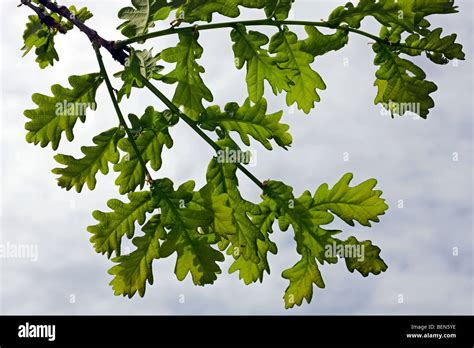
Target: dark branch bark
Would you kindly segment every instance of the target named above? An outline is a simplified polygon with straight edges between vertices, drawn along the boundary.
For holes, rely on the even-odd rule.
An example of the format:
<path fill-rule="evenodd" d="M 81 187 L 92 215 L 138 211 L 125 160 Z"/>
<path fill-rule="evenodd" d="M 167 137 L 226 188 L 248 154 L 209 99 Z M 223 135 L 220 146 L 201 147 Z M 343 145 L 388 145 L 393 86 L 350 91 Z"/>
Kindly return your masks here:
<path fill-rule="evenodd" d="M 95 31 L 79 20 L 74 15 L 67 7 L 58 5 L 48 0 L 38 0 L 38 2 L 51 11 L 67 19 L 86 35 L 92 43 L 104 48 L 108 50 L 114 59 L 124 65 L 128 55 L 128 47 L 117 48 L 114 41 L 110 41 L 103 38 Z M 59 30 L 58 25 L 62 28 L 53 18 L 42 13 L 41 9 L 31 4 L 31 1 L 27 0 L 21 0 L 21 3 L 26 5 L 34 10 L 38 15 L 44 24 Z M 48 16 L 54 23 L 47 19 L 45 23 L 42 17 Z"/>
<path fill-rule="evenodd" d="M 58 23 L 54 18 L 49 15 L 44 13 L 44 9 L 38 7 L 32 4 L 31 3 L 30 1 L 26 0 L 21 0 L 21 4 L 25 5 L 32 9 L 38 16 L 41 22 L 50 28 L 54 29 L 63 34 L 65 34 L 66 30 L 62 27 L 61 23 Z"/>

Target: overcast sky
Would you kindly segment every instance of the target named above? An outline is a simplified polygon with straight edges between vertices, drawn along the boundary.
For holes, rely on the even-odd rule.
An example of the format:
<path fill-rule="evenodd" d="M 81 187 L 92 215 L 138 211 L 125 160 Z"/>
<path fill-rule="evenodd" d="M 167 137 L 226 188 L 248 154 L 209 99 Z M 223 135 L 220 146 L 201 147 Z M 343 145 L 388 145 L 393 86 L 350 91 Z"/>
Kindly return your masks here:
<path fill-rule="evenodd" d="M 359 239 L 370 239 L 383 250 L 381 255 L 389 266 L 388 272 L 367 278 L 348 272 L 343 262 L 320 267 L 327 289 L 315 289 L 312 303 L 285 312 L 282 298 L 287 282 L 280 273 L 298 260 L 291 231 L 282 233 L 276 229 L 273 239 L 279 245 L 279 254 L 270 256 L 272 272 L 263 282 L 246 287 L 235 274 L 227 275 L 228 262 L 222 265 L 223 272 L 213 286 L 194 287 L 189 276 L 184 282 L 177 281 L 173 273 L 174 257 L 154 262 L 155 285 L 147 288 L 145 299 L 114 297 L 107 271 L 113 263 L 94 252 L 86 227 L 95 223 L 91 215 L 93 209 L 105 210 L 108 198 L 121 198 L 114 184 L 115 173 L 105 177 L 99 174 L 96 191 L 68 192 L 58 187 L 51 169 L 57 167 L 53 151 L 26 143 L 23 110 L 35 107 L 30 96 L 36 92 L 50 94 L 50 86 L 57 83 L 67 86 L 67 77 L 98 71 L 96 59 L 87 39 L 76 30 L 56 41 L 61 61 L 52 68 L 40 70 L 31 54 L 21 60 L 22 35 L 29 11 L 26 7 L 17 8 L 18 0 L 1 2 L 1 159 L 1 243 L 37 245 L 39 260 L 0 258 L 0 313 L 11 314 L 374 314 L 473 314 L 472 150 L 473 96 L 473 6 L 470 0 L 460 0 L 460 14 L 432 17 L 432 26 L 443 26 L 445 34 L 457 32 L 467 54 L 467 61 L 443 66 L 434 65 L 423 57 L 416 60 L 440 89 L 434 94 L 436 106 L 425 121 L 410 116 L 393 119 L 381 115 L 380 106 L 373 106 L 375 96 L 373 55 L 368 39 L 352 35 L 348 47 L 318 59 L 314 65 L 328 86 L 315 110 L 308 116 L 287 108 L 282 97 L 268 95 L 270 112 L 285 110 L 284 122 L 289 124 L 295 142 L 288 153 L 278 148 L 270 153 L 257 144 L 258 164 L 252 169 L 259 178 L 281 180 L 293 186 L 297 196 L 307 189 L 314 191 L 323 182 L 333 185 L 345 172 L 354 172 L 354 183 L 377 177 L 390 209 L 373 228 L 349 228 L 337 223 L 333 227 L 344 227 L 344 236 L 354 235 Z M 245 98 L 244 72 L 235 70 L 228 29 L 202 32 L 200 39 L 205 51 L 201 64 L 207 68 L 204 78 L 219 105 L 232 101 L 242 103 Z M 172 132 L 176 147 L 164 153 L 164 165 L 159 175 L 171 178 L 177 185 L 192 178 L 202 185 L 212 150 L 181 123 Z M 58 152 L 78 156 L 82 145 L 90 145 L 93 135 L 116 125 L 116 118 L 105 88 L 101 88 L 97 98 L 98 110 L 88 114 L 86 124 L 76 124 L 74 143 L 62 142 Z M 117 12 L 130 1 L 83 0 L 63 3 L 89 7 L 95 17 L 88 23 L 107 38 L 119 38 Z M 293 18 L 312 20 L 326 19 L 332 8 L 346 1 L 312 1 L 296 0 Z M 123 112 L 141 114 L 148 105 L 164 109 L 147 91 L 134 90 L 132 99 L 123 103 Z M 260 192 L 242 176 L 241 185 L 244 196 L 256 200 Z M 166 37 L 151 42 L 157 52 L 176 43 L 175 39 Z M 259 11 L 243 11 L 244 18 L 261 18 Z M 121 68 L 107 56 L 107 63 L 112 73 Z M 363 28 L 376 33 L 378 28 L 368 20 Z M 173 91 L 169 86 L 161 86 L 171 98 Z M 349 153 L 349 161 L 342 160 L 345 152 Z M 403 208 L 396 207 L 402 199 Z"/>

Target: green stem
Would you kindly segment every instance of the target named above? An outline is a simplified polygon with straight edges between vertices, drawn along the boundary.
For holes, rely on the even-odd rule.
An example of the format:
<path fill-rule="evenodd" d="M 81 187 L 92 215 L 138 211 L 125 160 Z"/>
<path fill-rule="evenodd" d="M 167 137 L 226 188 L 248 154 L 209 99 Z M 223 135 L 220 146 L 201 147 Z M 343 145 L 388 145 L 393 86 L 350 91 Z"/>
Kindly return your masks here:
<path fill-rule="evenodd" d="M 105 81 L 113 104 L 121 125 L 124 128 L 132 147 L 136 154 L 139 162 L 146 176 L 147 180 L 152 181 L 152 178 L 146 166 L 146 164 L 142 157 L 134 138 L 124 118 L 122 113 L 118 102 L 115 95 L 114 89 L 111 83 L 109 78 L 100 52 L 100 48 L 98 45 L 94 45 L 95 50 L 100 68 L 101 74 Z"/>
<path fill-rule="evenodd" d="M 205 141 L 217 152 L 224 150 L 202 130 L 195 121 L 185 114 L 155 86 L 143 76 L 139 74 L 140 82 L 146 87 L 166 105 L 170 110 L 172 112 L 176 114 L 187 124 Z M 240 163 L 236 163 L 237 168 L 243 173 L 252 181 L 263 190 L 265 185 L 254 175 L 241 164 Z"/>
<path fill-rule="evenodd" d="M 361 35 L 382 43 L 388 43 L 388 41 L 364 31 L 344 26 L 339 26 L 335 27 L 326 22 L 303 21 L 291 20 L 287 20 L 281 21 L 269 19 L 265 19 L 261 20 L 236 21 L 201 25 L 196 28 L 200 31 L 223 28 L 234 28 L 235 26 L 240 24 L 246 26 L 276 26 L 278 27 L 282 25 L 302 25 L 307 26 L 322 27 L 345 30 L 351 32 Z M 116 48 L 122 48 L 133 43 L 145 41 L 152 38 L 160 37 L 179 33 L 192 31 L 196 29 L 195 25 L 186 27 L 180 28 L 172 28 L 137 36 L 126 40 L 120 41 L 116 43 Z"/>
<path fill-rule="evenodd" d="M 379 43 L 399 48 L 403 48 L 421 51 L 427 51 L 426 49 L 399 43 L 394 43 L 364 31 L 346 26 L 347 25 L 334 26 L 327 22 L 302 21 L 292 20 L 287 20 L 281 21 L 269 19 L 264 19 L 262 20 L 234 21 L 230 22 L 219 23 L 197 26 L 198 31 L 202 31 L 223 28 L 233 28 L 239 24 L 246 26 L 275 26 L 281 29 L 281 25 L 298 25 L 329 28 L 343 30 L 357 34 L 371 39 Z M 145 41 L 149 39 L 176 34 L 183 32 L 188 32 L 196 30 L 196 26 L 187 26 L 189 27 L 175 28 L 171 28 L 141 35 L 122 41 L 118 41 L 115 45 L 115 49 L 121 49 L 133 43 Z M 436 50 L 428 50 L 435 53 L 439 52 Z"/>

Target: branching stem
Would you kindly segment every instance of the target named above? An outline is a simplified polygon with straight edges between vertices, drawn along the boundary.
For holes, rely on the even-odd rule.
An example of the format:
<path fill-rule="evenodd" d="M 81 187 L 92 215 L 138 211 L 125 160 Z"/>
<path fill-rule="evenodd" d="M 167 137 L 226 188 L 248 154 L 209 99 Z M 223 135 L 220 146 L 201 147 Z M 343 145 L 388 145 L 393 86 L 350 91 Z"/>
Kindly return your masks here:
<path fill-rule="evenodd" d="M 358 29 L 352 28 L 346 25 L 335 26 L 328 22 L 289 20 L 283 20 L 281 21 L 269 19 L 264 19 L 260 20 L 236 21 L 229 22 L 217 23 L 195 26 L 191 26 L 179 28 L 174 27 L 167 29 L 137 36 L 129 39 L 116 42 L 114 46 L 118 49 L 121 49 L 131 44 L 139 42 L 143 42 L 149 39 L 176 34 L 183 32 L 188 32 L 196 30 L 196 26 L 201 31 L 223 28 L 233 28 L 239 24 L 246 26 L 275 26 L 279 28 L 283 25 L 292 26 L 309 26 L 343 30 L 363 36 L 373 40 L 378 43 L 398 48 L 404 48 L 419 51 L 428 51 L 424 48 L 416 47 L 400 43 L 395 43 L 388 40 Z M 429 52 L 440 53 L 444 52 L 433 49 Z"/>
<path fill-rule="evenodd" d="M 394 43 L 377 36 L 361 30 L 349 27 L 345 25 L 335 26 L 328 22 L 288 20 L 283 20 L 281 21 L 269 19 L 265 19 L 261 20 L 235 21 L 229 22 L 217 23 L 202 25 L 198 26 L 199 31 L 209 30 L 223 28 L 233 28 L 237 25 L 252 26 L 275 26 L 279 28 L 283 25 L 292 26 L 309 26 L 343 30 L 357 34 L 371 39 L 379 43 L 390 45 L 396 47 L 413 49 L 423 51 L 424 49 L 398 43 Z M 173 27 L 168 29 L 149 33 L 118 42 L 114 45 L 118 50 L 131 44 L 139 42 L 143 42 L 149 39 L 187 32 L 194 31 L 197 26 L 190 26 L 186 27 L 178 28 Z"/>
<path fill-rule="evenodd" d="M 327 22 L 304 21 L 290 20 L 281 20 L 283 21 L 268 19 L 264 19 L 260 20 L 236 21 L 208 24 L 198 26 L 199 31 L 209 30 L 223 28 L 233 28 L 237 25 L 252 26 L 274 26 L 279 27 L 283 25 L 292 26 L 290 25 L 311 26 L 345 30 L 351 32 L 367 37 L 378 42 L 388 43 L 388 41 L 364 31 L 348 27 L 343 25 L 334 27 L 334 26 Z M 177 28 L 173 27 L 168 29 L 149 33 L 141 35 L 125 40 L 117 42 L 115 47 L 120 48 L 135 43 L 145 41 L 149 39 L 170 35 L 177 34 L 181 32 L 187 32 L 195 30 L 195 26 L 189 26 L 187 27 Z"/>
<path fill-rule="evenodd" d="M 202 130 L 195 121 L 185 114 L 155 86 L 143 76 L 139 75 L 141 83 L 146 87 L 168 107 L 170 111 L 176 114 L 187 124 L 205 141 L 217 152 L 223 150 L 223 149 Z M 241 171 L 252 181 L 263 190 L 265 185 L 240 163 L 236 163 L 237 168 Z"/>
<path fill-rule="evenodd" d="M 90 28 L 80 21 L 64 6 L 59 6 L 49 0 L 38 0 L 38 2 L 53 12 L 58 14 L 66 18 L 83 32 L 84 32 L 92 43 L 96 52 L 102 75 L 107 85 L 108 90 L 118 116 L 120 123 L 125 130 L 132 146 L 145 173 L 148 181 L 152 181 L 151 176 L 148 170 L 134 139 L 133 135 L 128 127 L 121 111 L 103 61 L 100 52 L 100 47 L 106 48 L 111 54 L 114 59 L 124 65 L 127 58 L 129 49 L 128 45 L 154 38 L 186 32 L 194 32 L 196 28 L 200 31 L 223 28 L 233 28 L 238 25 L 251 26 L 275 26 L 279 28 L 283 25 L 289 26 L 294 25 L 321 27 L 343 30 L 361 35 L 380 43 L 398 47 L 402 47 L 414 49 L 420 49 L 401 44 L 391 43 L 384 39 L 361 30 L 342 25 L 336 27 L 329 22 L 323 22 L 288 20 L 275 20 L 271 19 L 240 21 L 236 21 L 178 28 L 174 27 L 168 29 L 137 36 L 129 39 L 117 42 L 109 41 L 104 39 L 94 30 Z M 205 133 L 202 130 L 196 122 L 180 111 L 178 107 L 144 77 L 140 75 L 142 83 L 166 105 L 170 110 L 178 115 L 186 123 L 204 140 L 217 152 L 223 149 Z M 263 190 L 265 185 L 240 163 L 235 165 L 252 181 Z M 38 14 L 35 6 L 30 4 L 28 0 L 20 0 L 23 4 L 27 5 L 31 8 Z"/>
<path fill-rule="evenodd" d="M 109 92 L 111 100 L 113 104 L 121 125 L 124 129 L 127 135 L 132 147 L 136 154 L 138 160 L 146 176 L 146 180 L 150 182 L 153 180 L 146 166 L 146 164 L 142 157 L 134 138 L 134 137 L 125 120 L 122 113 L 118 102 L 112 85 L 108 76 L 105 65 L 102 58 L 100 51 L 100 47 L 98 45 L 94 45 L 94 47 L 99 65 L 101 74 L 106 82 L 107 88 Z"/>

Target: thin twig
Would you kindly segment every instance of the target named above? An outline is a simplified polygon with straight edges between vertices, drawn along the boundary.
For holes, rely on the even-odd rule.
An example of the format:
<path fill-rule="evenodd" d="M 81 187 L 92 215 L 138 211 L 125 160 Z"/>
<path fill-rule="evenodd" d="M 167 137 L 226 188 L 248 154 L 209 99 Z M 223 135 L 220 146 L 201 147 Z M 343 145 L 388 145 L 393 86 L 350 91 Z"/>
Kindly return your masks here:
<path fill-rule="evenodd" d="M 146 181 L 149 183 L 153 182 L 151 175 L 147 168 L 146 164 L 142 157 L 134 138 L 133 135 L 126 122 L 121 111 L 120 107 L 115 95 L 114 89 L 111 83 L 109 78 L 100 52 L 100 48 L 98 45 L 94 45 L 95 50 L 101 73 L 105 81 L 113 104 L 120 122 L 125 131 L 132 146 L 132 147 L 136 154 L 139 162 L 144 172 L 146 177 Z"/>
<path fill-rule="evenodd" d="M 30 0 L 21 0 L 21 4 L 26 6 L 33 10 L 38 16 L 41 22 L 50 28 L 64 34 L 66 33 L 66 31 L 61 24 L 57 22 L 54 18 L 47 14 L 45 14 L 43 9 L 39 7 L 32 4 Z"/>
<path fill-rule="evenodd" d="M 395 43 L 367 32 L 344 25 L 335 26 L 329 22 L 286 20 L 281 20 L 264 19 L 260 20 L 235 21 L 202 25 L 199 26 L 199 31 L 209 30 L 223 28 L 234 28 L 238 25 L 251 26 L 275 26 L 279 28 L 283 25 L 292 26 L 306 26 L 321 27 L 338 30 L 342 30 L 363 36 L 373 40 L 378 43 L 389 45 L 392 47 L 410 49 L 420 51 L 427 51 L 437 53 L 437 50 L 430 49 L 429 50 L 400 43 Z M 167 29 L 141 35 L 121 41 L 116 42 L 115 47 L 120 48 L 126 47 L 131 44 L 139 42 L 143 42 L 149 39 L 154 38 L 177 34 L 184 32 L 193 32 L 196 26 L 187 26 L 178 28 L 174 27 Z"/>
<path fill-rule="evenodd" d="M 127 46 L 117 46 L 115 42 L 105 40 L 94 30 L 90 28 L 80 21 L 64 6 L 59 7 L 58 5 L 47 0 L 37 0 L 43 5 L 50 10 L 66 18 L 88 36 L 94 47 L 102 74 L 106 83 L 108 90 L 121 124 L 124 128 L 141 165 L 146 175 L 147 182 L 152 182 L 153 180 L 140 153 L 121 111 L 115 95 L 114 90 L 107 73 L 100 51 L 100 47 L 106 48 L 114 58 L 124 65 L 128 55 L 124 52 L 131 52 Z M 176 112 L 182 120 L 186 123 L 211 146 L 217 151 L 222 150 L 210 137 L 205 134 L 193 120 L 179 110 L 175 105 L 144 77 L 142 76 L 143 82 L 151 91 L 165 103 L 172 112 Z M 259 180 L 248 170 L 242 164 L 238 163 L 235 165 L 252 181 L 263 190 L 264 184 Z"/>
<path fill-rule="evenodd" d="M 132 145 L 137 154 L 140 163 L 147 177 L 147 181 L 152 181 L 151 176 L 147 169 L 132 135 L 124 119 L 115 96 L 114 91 L 106 71 L 99 49 L 103 47 L 107 49 L 114 59 L 125 65 L 126 60 L 130 51 L 129 45 L 133 43 L 145 41 L 152 38 L 175 34 L 182 32 L 195 31 L 195 26 L 180 28 L 173 27 L 169 29 L 154 32 L 117 42 L 105 40 L 95 31 L 80 21 L 71 13 L 67 7 L 58 5 L 48 0 L 38 0 L 38 2 L 54 13 L 66 18 L 83 32 L 84 32 L 92 43 L 96 51 L 98 61 L 113 103 L 120 121 L 126 131 Z M 286 20 L 281 21 L 270 19 L 262 20 L 239 21 L 211 24 L 199 26 L 199 31 L 221 28 L 233 28 L 237 25 L 252 26 L 266 26 L 299 25 L 330 28 L 343 30 L 364 36 L 382 44 L 390 44 L 391 46 L 422 50 L 422 49 L 401 44 L 391 43 L 389 41 L 361 30 L 348 27 L 344 25 L 340 26 L 334 26 L 327 22 L 321 22 Z M 186 123 L 217 152 L 223 149 L 200 129 L 197 123 L 180 111 L 178 107 L 171 101 L 143 76 L 141 76 L 142 83 L 153 93 L 173 112 L 174 112 Z M 265 185 L 240 163 L 235 165 L 252 181 L 263 190 Z M 24 0 L 20 1 L 26 4 L 30 1 Z"/>
<path fill-rule="evenodd" d="M 139 75 L 140 81 L 170 109 L 170 111 L 176 114 L 187 124 L 205 141 L 217 152 L 224 150 L 205 133 L 202 130 L 195 121 L 185 114 L 170 100 L 156 87 L 142 75 Z M 243 172 L 247 177 L 263 190 L 265 185 L 254 175 L 241 164 L 240 163 L 236 163 L 237 168 Z"/>
<path fill-rule="evenodd" d="M 108 50 L 114 59 L 124 65 L 126 60 L 128 56 L 128 48 L 124 47 L 120 48 L 116 47 L 115 42 L 113 41 L 106 40 L 100 36 L 97 32 L 89 27 L 81 21 L 65 6 L 59 6 L 55 3 L 48 0 L 39 0 L 37 1 L 52 12 L 57 14 L 65 18 L 73 24 L 87 36 L 92 43 L 100 46 Z M 22 0 L 22 3 L 29 3 L 29 0 Z M 31 9 L 33 5 L 29 4 L 28 5 Z"/>

